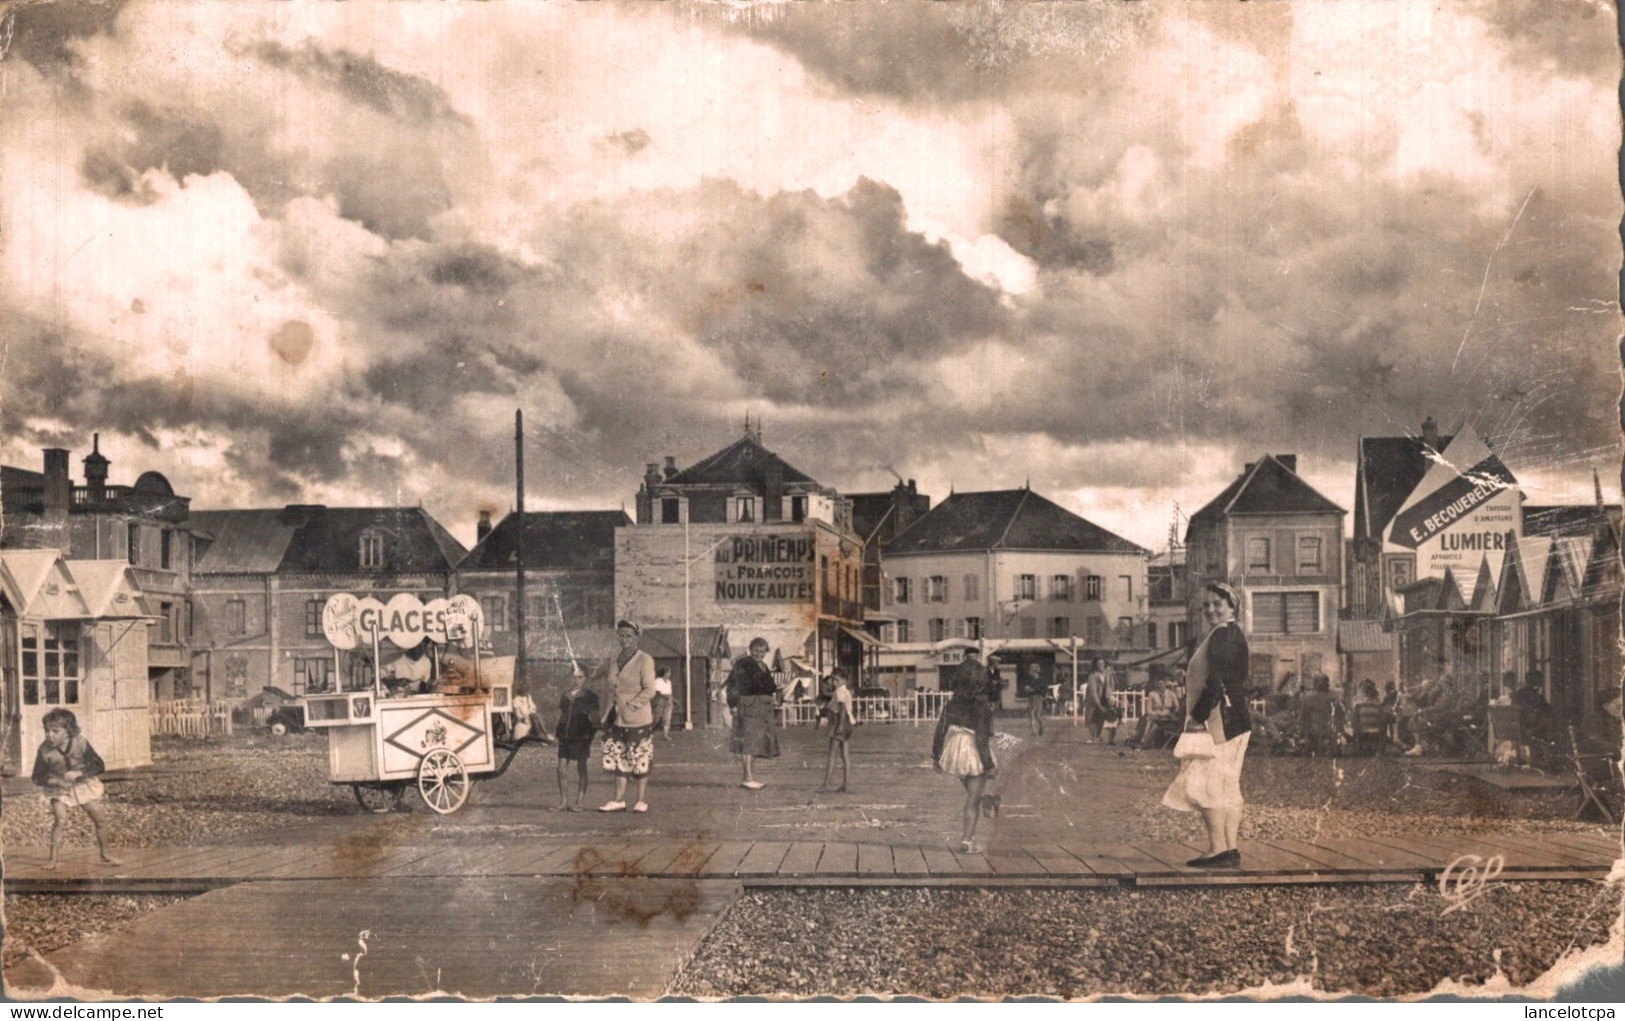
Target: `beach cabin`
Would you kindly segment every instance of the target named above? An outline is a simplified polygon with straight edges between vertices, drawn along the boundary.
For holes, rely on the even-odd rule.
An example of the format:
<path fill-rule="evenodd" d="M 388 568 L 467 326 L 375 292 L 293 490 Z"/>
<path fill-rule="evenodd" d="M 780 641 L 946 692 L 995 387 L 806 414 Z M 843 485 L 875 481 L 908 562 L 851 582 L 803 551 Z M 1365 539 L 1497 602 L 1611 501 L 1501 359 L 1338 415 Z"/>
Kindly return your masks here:
<path fill-rule="evenodd" d="M 52 708 L 70 709 L 110 770 L 151 764 L 147 648 L 150 613 L 126 563 L 110 560 L 66 560 L 54 549 L 0 549 L 0 666 L 3 670 L 4 764 L 9 772 L 27 772 L 44 734 L 42 719 Z"/>

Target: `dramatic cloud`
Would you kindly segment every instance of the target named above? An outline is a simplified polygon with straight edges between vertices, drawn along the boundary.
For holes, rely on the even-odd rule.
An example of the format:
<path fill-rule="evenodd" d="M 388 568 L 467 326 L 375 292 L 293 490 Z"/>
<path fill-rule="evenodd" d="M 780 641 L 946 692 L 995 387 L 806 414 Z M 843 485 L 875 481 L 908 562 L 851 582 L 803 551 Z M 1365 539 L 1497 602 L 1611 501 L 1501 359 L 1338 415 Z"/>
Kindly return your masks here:
<path fill-rule="evenodd" d="M 1175 501 L 1188 513 L 1261 452 L 1296 452 L 1309 478 L 1346 505 L 1356 436 L 1414 431 L 1425 415 L 1484 432 L 1549 497 L 1586 491 L 1590 470 L 1617 462 L 1617 53 L 1611 8 L 1579 0 L 1434 6 L 1334 0 L 1282 4 L 373 5 L 143 2 L 20 6 L 0 82 L 10 116 L 0 122 L 0 417 L 7 463 L 33 465 L 45 444 L 83 449 L 97 430 L 119 473 L 158 467 L 199 505 L 422 502 L 467 539 L 477 508 L 509 502 L 514 408 L 526 411 L 533 485 L 548 506 L 623 506 L 648 460 L 669 454 L 688 464 L 732 440 L 746 414 L 765 419 L 767 444 L 822 480 L 849 490 L 888 487 L 898 470 L 934 493 L 1030 483 L 1148 546 L 1160 542 Z"/>

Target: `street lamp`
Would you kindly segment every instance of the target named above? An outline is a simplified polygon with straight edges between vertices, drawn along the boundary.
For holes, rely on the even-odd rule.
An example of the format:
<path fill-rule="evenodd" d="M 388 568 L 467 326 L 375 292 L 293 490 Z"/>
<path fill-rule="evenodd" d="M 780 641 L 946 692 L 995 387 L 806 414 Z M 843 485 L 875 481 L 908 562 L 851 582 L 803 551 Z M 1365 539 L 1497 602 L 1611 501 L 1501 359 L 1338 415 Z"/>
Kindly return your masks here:
<path fill-rule="evenodd" d="M 684 642 L 685 720 L 684 730 L 693 730 L 692 718 L 691 581 L 691 567 L 696 560 L 707 555 L 729 540 L 726 535 L 697 555 L 690 555 L 690 525 L 685 513 L 684 518 L 684 601 L 685 605 Z"/>

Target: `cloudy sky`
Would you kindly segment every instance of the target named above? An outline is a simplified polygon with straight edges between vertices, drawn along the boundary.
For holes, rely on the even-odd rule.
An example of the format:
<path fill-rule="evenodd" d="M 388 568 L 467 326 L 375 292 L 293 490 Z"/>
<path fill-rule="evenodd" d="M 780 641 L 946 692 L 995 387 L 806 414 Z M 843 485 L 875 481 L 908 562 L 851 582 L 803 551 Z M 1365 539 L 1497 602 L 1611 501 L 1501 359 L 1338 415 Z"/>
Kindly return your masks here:
<path fill-rule="evenodd" d="M 1593 467 L 1617 498 L 1618 59 L 1612 6 L 1594 1 L 964 4 L 148 3 L 13 5 L 0 30 L 0 457 L 36 469 L 41 446 L 70 446 L 77 465 L 96 430 L 119 483 L 155 467 L 200 507 L 422 503 L 467 542 L 479 508 L 511 506 L 513 410 L 525 409 L 530 507 L 629 507 L 646 460 L 695 461 L 737 438 L 746 414 L 763 419 L 766 444 L 821 481 L 851 492 L 888 488 L 897 472 L 931 493 L 1030 485 L 1128 538 L 1160 547 L 1176 504 L 1189 514 L 1262 452 L 1297 452 L 1304 476 L 1350 507 L 1356 437 L 1417 432 L 1425 415 L 1487 435 L 1537 500 L 1589 499 Z"/>

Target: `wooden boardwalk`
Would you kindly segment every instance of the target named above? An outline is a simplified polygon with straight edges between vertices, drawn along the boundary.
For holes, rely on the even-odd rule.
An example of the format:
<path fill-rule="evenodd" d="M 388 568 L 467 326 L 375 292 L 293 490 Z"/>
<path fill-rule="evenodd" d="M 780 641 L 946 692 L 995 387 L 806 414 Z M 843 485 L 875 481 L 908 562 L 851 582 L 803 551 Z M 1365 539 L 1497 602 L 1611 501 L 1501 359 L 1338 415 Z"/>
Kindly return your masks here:
<path fill-rule="evenodd" d="M 1560 833 L 1382 836 L 1242 841 L 1243 868 L 1199 870 L 1183 864 L 1202 850 L 1182 842 L 999 845 L 971 854 L 937 846 L 868 842 L 704 841 L 626 840 L 602 843 L 442 844 L 434 846 L 242 845 L 124 850 L 120 866 L 101 865 L 88 850 L 78 849 L 55 871 L 45 871 L 40 849 L 11 849 L 6 856 L 4 879 L 10 893 L 202 891 L 247 882 L 377 879 L 577 877 L 730 880 L 756 885 L 1034 885 L 1067 887 L 1245 885 L 1384 882 L 1434 882 L 1464 855 L 1469 866 L 1501 858 L 1501 880 L 1604 878 L 1621 854 L 1619 838 L 1604 831 Z"/>

